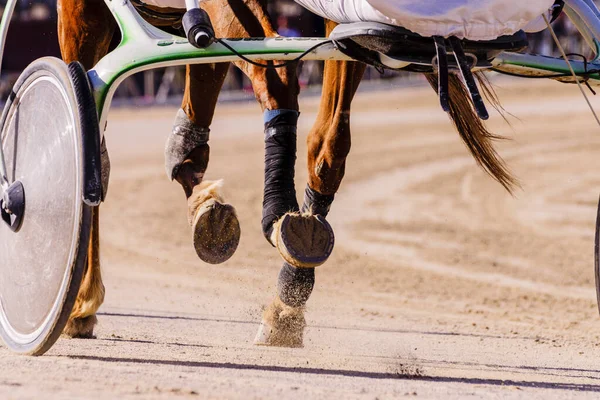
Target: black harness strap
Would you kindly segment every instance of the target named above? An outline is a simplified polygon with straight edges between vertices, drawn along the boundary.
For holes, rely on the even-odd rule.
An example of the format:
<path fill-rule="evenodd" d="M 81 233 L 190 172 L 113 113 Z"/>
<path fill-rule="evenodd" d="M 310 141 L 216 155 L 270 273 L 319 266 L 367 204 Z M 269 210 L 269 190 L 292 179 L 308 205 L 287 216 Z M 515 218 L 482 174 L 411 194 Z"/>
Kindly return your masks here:
<path fill-rule="evenodd" d="M 182 20 L 185 10 L 183 9 L 179 12 L 175 12 L 169 13 L 155 10 L 147 6 L 146 4 L 139 0 L 131 0 L 131 2 L 142 17 L 150 23 L 154 25 L 161 26 L 169 26 L 177 29 L 181 28 L 182 24 Z"/>
<path fill-rule="evenodd" d="M 476 83 L 471 70 L 471 66 L 467 60 L 466 56 L 462 47 L 460 39 L 454 36 L 447 39 L 452 48 L 455 58 L 464 81 L 468 90 L 469 90 L 473 104 L 478 115 L 483 120 L 487 120 L 489 116 L 482 97 Z"/>
<path fill-rule="evenodd" d="M 450 108 L 449 103 L 449 93 L 448 70 L 448 64 L 446 46 L 444 38 L 439 36 L 435 36 L 433 37 L 436 49 L 436 53 L 438 76 L 438 94 L 441 107 L 445 112 L 449 112 Z"/>

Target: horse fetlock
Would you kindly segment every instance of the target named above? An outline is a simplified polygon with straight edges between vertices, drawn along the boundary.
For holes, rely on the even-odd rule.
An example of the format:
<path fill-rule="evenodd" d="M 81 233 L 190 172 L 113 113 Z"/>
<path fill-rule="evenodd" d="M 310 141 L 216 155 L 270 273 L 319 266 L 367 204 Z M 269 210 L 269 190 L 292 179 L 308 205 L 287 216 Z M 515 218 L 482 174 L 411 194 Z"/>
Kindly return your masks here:
<path fill-rule="evenodd" d="M 303 335 L 306 325 L 303 307 L 290 307 L 284 303 L 277 297 L 264 311 L 261 324 L 255 340 L 255 345 L 263 345 L 283 347 L 303 347 Z"/>
<path fill-rule="evenodd" d="M 207 166 L 208 161 L 209 147 L 208 145 L 201 145 L 192 151 L 188 158 L 179 167 L 175 179 L 182 187 L 188 199 L 196 186 L 202 183 Z"/>
<path fill-rule="evenodd" d="M 334 234 L 331 226 L 321 215 L 303 214 L 297 212 L 286 214 L 274 224 L 272 235 L 270 239 L 278 250 L 284 261 L 295 267 L 302 268 L 314 268 L 324 263 L 332 253 L 334 245 Z"/>
<path fill-rule="evenodd" d="M 309 213 L 315 215 L 320 215 L 324 217 L 327 217 L 334 199 L 334 194 L 322 194 L 317 191 L 312 189 L 308 184 L 305 190 L 304 200 L 303 205 L 301 211 L 304 213 Z"/>
<path fill-rule="evenodd" d="M 287 305 L 295 308 L 304 306 L 308 300 L 314 287 L 315 279 L 315 268 L 298 268 L 284 262 L 279 274 L 277 284 L 277 293 L 282 302 Z"/>
<path fill-rule="evenodd" d="M 181 108 L 177 113 L 173 127 L 172 133 L 167 140 L 165 148 L 165 166 L 167 175 L 171 180 L 175 179 L 182 164 L 188 159 L 191 152 L 200 146 L 207 145 L 209 139 L 210 129 L 207 127 L 199 127 L 192 122 L 184 111 Z"/>
<path fill-rule="evenodd" d="M 201 260 L 211 264 L 217 264 L 227 261 L 235 252 L 240 241 L 241 232 L 239 222 L 234 207 L 225 203 L 221 193 L 222 181 L 206 181 L 196 186 L 188 200 L 188 219 L 193 231 L 193 243 L 197 254 Z"/>
<path fill-rule="evenodd" d="M 79 318 L 83 318 L 89 316 L 94 315 L 103 303 L 105 294 L 105 288 L 102 283 L 98 283 L 96 288 L 86 290 L 89 298 L 78 297 L 71 313 L 70 318 L 72 319 Z"/>

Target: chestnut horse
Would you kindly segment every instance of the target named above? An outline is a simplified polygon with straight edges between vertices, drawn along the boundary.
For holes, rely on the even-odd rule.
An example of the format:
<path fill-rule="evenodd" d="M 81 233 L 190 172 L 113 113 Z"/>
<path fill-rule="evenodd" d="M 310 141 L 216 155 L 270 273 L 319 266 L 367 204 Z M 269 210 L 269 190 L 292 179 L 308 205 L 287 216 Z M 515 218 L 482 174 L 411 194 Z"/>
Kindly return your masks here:
<path fill-rule="evenodd" d="M 346 158 L 350 149 L 350 105 L 366 67 L 359 62 L 325 61 L 321 102 L 315 123 L 308 136 L 308 179 L 302 207 L 298 206 L 294 184 L 299 86 L 294 65 L 279 69 L 263 68 L 239 60 L 236 64 L 251 80 L 255 95 L 264 113 L 265 127 L 265 182 L 262 225 L 266 239 L 279 250 L 284 262 L 279 275 L 276 298 L 266 309 L 256 340 L 257 344 L 301 347 L 305 323 L 304 308 L 314 286 L 314 268 L 327 260 L 333 245 L 333 232 L 325 219 L 344 175 Z M 187 65 L 185 90 L 182 103 L 166 146 L 165 161 L 168 177 L 181 185 L 188 200 L 188 215 L 198 256 L 208 263 L 220 263 L 229 258 L 237 247 L 240 231 L 234 208 L 225 202 L 219 191 L 219 182 L 202 181 L 209 159 L 209 132 L 218 96 L 229 67 L 228 63 Z M 86 69 L 92 68 L 107 52 L 117 25 L 103 0 L 58 0 L 58 25 L 61 53 L 65 62 L 80 61 Z M 450 116 L 465 143 L 481 166 L 508 189 L 514 181 L 491 146 L 492 135 L 486 131 L 471 106 L 469 97 L 456 76 L 451 76 L 451 105 Z M 210 16 L 217 37 L 237 38 L 278 36 L 266 13 L 266 0 L 247 0 L 241 1 L 212 0 L 201 3 Z M 87 267 L 75 305 L 64 333 L 72 337 L 93 337 L 97 311 L 103 301 L 104 293 L 99 264 L 99 211 L 97 207 L 94 211 L 92 232 L 89 245 Z M 185 10 L 154 7 L 132 0 L 140 13 L 151 24 L 168 29 L 177 27 Z M 108 177 L 108 158 L 103 150 L 103 176 Z M 326 20 L 327 35 L 335 27 L 335 23 Z M 437 89 L 437 78 L 431 74 L 427 79 Z M 485 85 L 484 93 L 490 93 Z"/>

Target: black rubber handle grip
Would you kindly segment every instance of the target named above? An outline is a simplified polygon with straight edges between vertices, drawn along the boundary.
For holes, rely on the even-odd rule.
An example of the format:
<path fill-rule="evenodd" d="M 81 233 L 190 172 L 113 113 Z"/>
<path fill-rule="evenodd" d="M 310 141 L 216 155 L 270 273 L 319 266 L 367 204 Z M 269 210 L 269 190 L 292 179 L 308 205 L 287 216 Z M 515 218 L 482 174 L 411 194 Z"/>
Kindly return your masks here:
<path fill-rule="evenodd" d="M 214 30 L 209 16 L 207 12 L 200 8 L 193 8 L 186 12 L 182 20 L 182 24 L 188 40 L 195 48 L 205 48 L 214 42 L 215 38 Z"/>

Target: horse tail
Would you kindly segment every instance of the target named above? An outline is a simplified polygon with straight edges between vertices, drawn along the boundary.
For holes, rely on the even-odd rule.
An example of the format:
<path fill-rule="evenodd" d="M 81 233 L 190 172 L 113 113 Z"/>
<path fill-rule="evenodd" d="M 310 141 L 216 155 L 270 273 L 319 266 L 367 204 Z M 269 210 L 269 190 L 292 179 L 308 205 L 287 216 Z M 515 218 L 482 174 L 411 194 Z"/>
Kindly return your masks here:
<path fill-rule="evenodd" d="M 454 74 L 449 74 L 449 93 L 450 105 L 449 116 L 465 144 L 477 162 L 486 172 L 503 186 L 512 195 L 514 188 L 520 186 L 518 180 L 512 176 L 505 163 L 493 147 L 493 140 L 505 138 L 489 132 L 474 110 L 470 95 L 458 76 Z M 487 78 L 480 72 L 475 73 L 480 85 L 481 91 L 494 108 L 500 111 L 503 110 L 496 94 Z M 430 84 L 437 92 L 438 86 L 438 79 L 437 74 L 424 74 Z"/>

